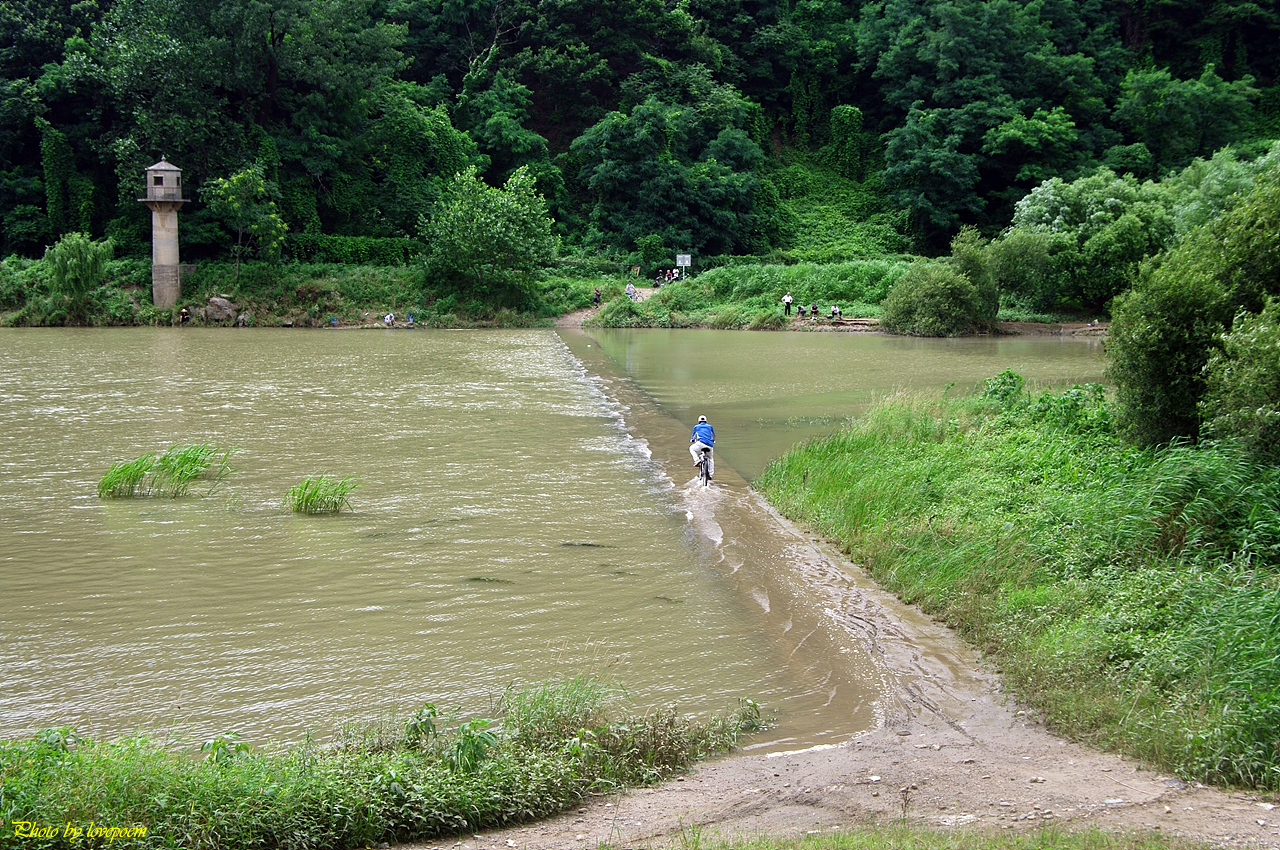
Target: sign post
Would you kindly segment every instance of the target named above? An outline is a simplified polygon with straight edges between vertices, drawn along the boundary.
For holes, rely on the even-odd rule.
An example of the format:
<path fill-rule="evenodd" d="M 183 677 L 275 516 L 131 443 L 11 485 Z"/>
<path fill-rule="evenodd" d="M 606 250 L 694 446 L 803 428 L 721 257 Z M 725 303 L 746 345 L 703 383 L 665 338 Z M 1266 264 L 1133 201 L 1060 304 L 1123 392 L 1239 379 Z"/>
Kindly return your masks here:
<path fill-rule="evenodd" d="M 691 267 L 691 254 L 676 254 L 676 266 L 681 269 L 681 277 L 688 277 L 688 268 Z"/>

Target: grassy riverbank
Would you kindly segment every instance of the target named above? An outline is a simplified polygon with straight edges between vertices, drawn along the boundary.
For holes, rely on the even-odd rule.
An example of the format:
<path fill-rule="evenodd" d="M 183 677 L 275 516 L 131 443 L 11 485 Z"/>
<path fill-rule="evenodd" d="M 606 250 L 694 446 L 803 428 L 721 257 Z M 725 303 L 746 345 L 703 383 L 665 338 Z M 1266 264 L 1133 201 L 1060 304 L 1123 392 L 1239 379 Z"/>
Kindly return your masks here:
<path fill-rule="evenodd" d="M 784 512 L 832 538 L 880 583 L 956 628 L 1001 667 L 1010 685 L 1055 728 L 1069 736 L 1135 755 L 1192 779 L 1280 790 L 1280 493 L 1280 469 L 1256 464 L 1228 445 L 1176 446 L 1158 451 L 1129 449 L 1112 434 L 1110 405 L 1098 387 L 1029 397 L 1017 375 L 1005 373 L 988 381 L 982 394 L 960 400 L 895 397 L 833 436 L 797 447 L 767 469 L 755 485 Z"/>
<path fill-rule="evenodd" d="M 357 724 L 345 728 L 331 745 L 249 748 L 232 736 L 219 737 L 187 753 L 140 738 L 111 742 L 83 741 L 68 730 L 50 730 L 28 741 L 0 742 L 0 848 L 106 847 L 108 835 L 67 835 L 67 828 L 88 830 L 91 824 L 123 831 L 110 840 L 111 847 L 261 847 L 350 848 L 454 834 L 527 821 L 562 811 L 588 796 L 658 781 L 704 757 L 732 749 L 741 734 L 759 729 L 759 711 L 749 702 L 733 715 L 699 723 L 663 710 L 639 716 L 605 714 L 610 689 L 589 678 L 506 693 L 500 702 L 497 721 L 443 719 L 429 704 L 405 721 Z"/>
<path fill-rule="evenodd" d="M 817 304 L 824 316 L 833 304 L 839 304 L 846 317 L 879 317 L 879 304 L 910 263 L 901 259 L 873 259 L 828 264 L 762 265 L 743 265 L 715 268 L 689 279 L 664 286 L 643 303 L 633 303 L 624 298 L 610 301 L 591 324 L 604 327 L 704 327 L 726 329 L 780 329 L 786 325 L 782 310 L 781 297 L 791 291 L 796 306 Z"/>
<path fill-rule="evenodd" d="M 412 312 L 416 324 L 431 327 L 519 327 L 550 326 L 556 316 L 589 306 L 593 289 L 604 281 L 610 292 L 621 293 L 626 283 L 615 284 L 588 271 L 567 266 L 560 275 L 546 274 L 532 284 L 526 296 L 515 300 L 461 297 L 451 292 L 433 292 L 425 284 L 422 266 L 373 266 L 293 263 L 287 264 L 245 263 L 237 270 L 232 263 L 204 263 L 184 273 L 182 298 L 172 310 L 158 310 L 152 305 L 149 262 L 130 259 L 108 262 L 105 281 L 87 296 L 83 318 L 72 319 L 64 297 L 57 292 L 45 261 L 11 258 L 0 262 L 0 326 L 59 326 L 77 323 L 99 326 L 175 325 L 180 307 L 188 307 L 194 324 L 232 324 L 236 319 L 213 320 L 202 312 L 211 296 L 226 297 L 249 326 L 327 326 L 336 318 L 340 325 L 376 324 L 390 311 L 400 319 Z"/>

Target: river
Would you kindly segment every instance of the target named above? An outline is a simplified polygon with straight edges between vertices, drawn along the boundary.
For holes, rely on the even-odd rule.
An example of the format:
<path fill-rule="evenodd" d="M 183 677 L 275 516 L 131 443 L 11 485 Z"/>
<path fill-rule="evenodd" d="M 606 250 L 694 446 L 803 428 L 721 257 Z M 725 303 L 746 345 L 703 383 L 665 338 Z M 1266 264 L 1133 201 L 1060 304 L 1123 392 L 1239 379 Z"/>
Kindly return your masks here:
<path fill-rule="evenodd" d="M 794 547 L 745 483 L 795 441 L 832 430 L 876 397 L 900 387 L 959 392 L 1008 367 L 1044 384 L 1100 380 L 1098 344 L 1056 339 L 902 340 L 875 335 L 677 331 L 299 331 L 187 329 L 11 330 L 0 333 L 0 666 L 0 737 L 69 724 L 94 737 L 142 734 L 194 741 L 233 731 L 253 742 L 328 735 L 348 720 L 411 712 L 422 702 L 483 715 L 504 687 L 591 672 L 619 684 L 634 707 L 672 704 L 693 714 L 722 710 L 749 696 L 777 715 L 771 742 L 792 745 L 841 740 L 878 722 L 883 681 L 856 634 L 838 615 L 841 579 L 820 566 L 797 570 Z M 94 486 L 112 462 L 203 440 L 235 448 L 233 475 L 210 495 L 175 500 L 98 500 Z M 353 511 L 334 517 L 295 516 L 282 507 L 284 491 L 308 474 L 354 475 Z M 719 486 L 705 493 L 692 489 L 687 430 L 701 413 L 716 425 Z"/>

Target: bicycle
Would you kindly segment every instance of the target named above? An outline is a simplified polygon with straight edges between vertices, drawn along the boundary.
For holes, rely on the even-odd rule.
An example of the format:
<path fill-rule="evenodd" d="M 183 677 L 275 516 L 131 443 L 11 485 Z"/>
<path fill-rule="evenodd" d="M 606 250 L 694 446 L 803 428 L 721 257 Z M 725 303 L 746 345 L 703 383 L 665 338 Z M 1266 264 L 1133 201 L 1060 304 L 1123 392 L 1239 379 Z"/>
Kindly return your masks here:
<path fill-rule="evenodd" d="M 710 465 L 711 449 L 707 448 L 703 448 L 700 452 L 700 457 L 697 462 L 698 472 L 698 477 L 704 487 L 710 485 L 711 481 Z"/>

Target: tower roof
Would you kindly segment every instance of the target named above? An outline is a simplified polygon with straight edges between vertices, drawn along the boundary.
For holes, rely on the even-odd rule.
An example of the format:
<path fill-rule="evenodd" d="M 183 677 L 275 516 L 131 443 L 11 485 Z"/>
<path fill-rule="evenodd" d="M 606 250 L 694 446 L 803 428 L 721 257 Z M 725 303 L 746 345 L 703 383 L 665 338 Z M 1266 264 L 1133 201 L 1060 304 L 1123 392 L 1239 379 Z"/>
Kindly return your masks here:
<path fill-rule="evenodd" d="M 165 158 L 162 157 L 161 161 L 147 168 L 146 171 L 170 171 L 180 173 L 181 169 L 168 162 Z"/>

